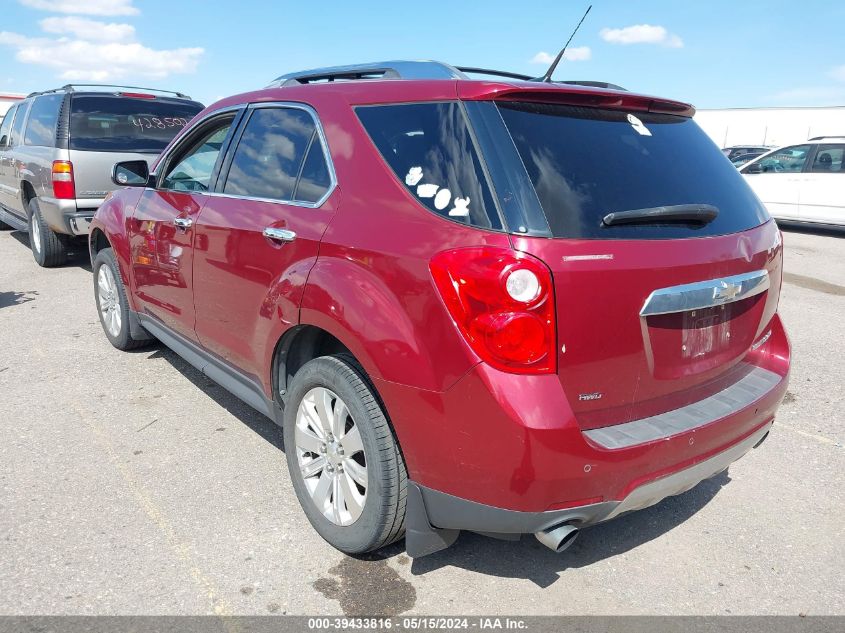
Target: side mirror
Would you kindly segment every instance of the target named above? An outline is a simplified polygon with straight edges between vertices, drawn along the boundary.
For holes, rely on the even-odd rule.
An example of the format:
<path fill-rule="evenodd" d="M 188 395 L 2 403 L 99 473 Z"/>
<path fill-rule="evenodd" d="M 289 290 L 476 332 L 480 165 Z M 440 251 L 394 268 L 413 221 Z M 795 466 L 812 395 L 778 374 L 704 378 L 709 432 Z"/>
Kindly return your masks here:
<path fill-rule="evenodd" d="M 751 174 L 755 174 L 762 173 L 762 167 L 758 162 L 750 164 L 742 170 L 742 173 Z"/>
<path fill-rule="evenodd" d="M 145 160 L 133 160 L 120 162 L 115 164 L 112 171 L 112 182 L 118 186 L 127 187 L 147 187 L 150 179 L 149 166 Z"/>

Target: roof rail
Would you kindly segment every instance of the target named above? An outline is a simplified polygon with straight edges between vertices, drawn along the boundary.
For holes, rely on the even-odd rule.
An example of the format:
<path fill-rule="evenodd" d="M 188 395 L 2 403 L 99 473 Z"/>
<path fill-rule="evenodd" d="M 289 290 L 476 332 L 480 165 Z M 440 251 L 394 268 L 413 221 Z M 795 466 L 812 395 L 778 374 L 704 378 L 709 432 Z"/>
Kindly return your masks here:
<path fill-rule="evenodd" d="M 134 86 L 129 86 L 106 84 L 90 83 L 92 84 L 68 84 L 61 87 L 44 91 L 34 92 L 28 95 L 28 97 L 38 95 L 55 93 L 60 92 L 74 92 L 82 88 L 92 87 L 97 88 L 116 88 L 132 90 L 142 90 L 146 91 L 173 95 L 179 98 L 188 99 L 192 98 L 184 93 L 154 88 L 149 88 Z"/>
<path fill-rule="evenodd" d="M 458 70 L 464 73 L 488 75 L 491 76 L 497 76 L 519 80 L 530 81 L 536 79 L 530 76 L 518 73 L 473 67 L 457 67 Z"/>
<path fill-rule="evenodd" d="M 444 63 L 433 61 L 404 61 L 397 60 L 390 61 L 313 69 L 300 71 L 279 76 L 266 87 L 270 88 L 320 82 L 369 79 L 467 79 L 466 75 L 456 68 Z"/>
<path fill-rule="evenodd" d="M 385 79 L 421 80 L 426 79 L 469 79 L 466 73 L 495 76 L 522 81 L 536 82 L 540 79 L 519 73 L 475 67 L 455 66 L 440 62 L 427 60 L 421 61 L 411 61 L 395 60 L 388 61 L 304 70 L 279 76 L 265 87 L 272 88 L 296 85 L 342 81 Z M 608 82 L 592 81 L 568 80 L 549 82 L 555 84 L 578 85 L 625 91 L 623 87 Z"/>
<path fill-rule="evenodd" d="M 811 141 L 816 141 L 830 139 L 845 139 L 845 135 L 824 135 L 822 136 L 813 137 L 807 140 Z"/>
<path fill-rule="evenodd" d="M 556 81 L 553 83 L 560 83 L 570 85 L 575 85 L 591 87 L 595 87 L 614 90 L 627 91 L 627 89 L 616 84 L 607 82 L 586 80 L 564 80 L 560 81 Z"/>

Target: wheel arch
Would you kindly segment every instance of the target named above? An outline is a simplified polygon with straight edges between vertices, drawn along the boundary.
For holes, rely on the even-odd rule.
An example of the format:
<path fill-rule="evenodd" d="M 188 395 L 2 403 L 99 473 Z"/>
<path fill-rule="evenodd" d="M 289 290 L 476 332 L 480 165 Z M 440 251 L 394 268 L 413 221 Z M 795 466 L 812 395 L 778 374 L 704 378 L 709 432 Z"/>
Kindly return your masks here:
<path fill-rule="evenodd" d="M 135 303 L 132 290 L 134 286 L 131 274 L 129 241 L 127 233 L 127 219 L 125 215 L 126 207 L 121 196 L 112 196 L 105 201 L 97 211 L 91 223 L 88 240 L 89 252 L 92 264 L 99 252 L 106 248 L 112 248 L 124 283 L 127 289 L 127 297 L 131 308 L 135 310 Z"/>
<path fill-rule="evenodd" d="M 309 361 L 322 356 L 342 354 L 351 358 L 365 383 L 380 406 L 406 464 L 410 469 L 415 462 L 412 454 L 410 464 L 403 448 L 402 439 L 383 397 L 365 366 L 361 362 L 360 358 L 335 334 L 318 326 L 309 324 L 300 324 L 289 329 L 282 336 L 274 349 L 271 371 L 273 398 L 283 408 L 288 405 L 287 396 L 291 380 L 298 370 Z"/>
<path fill-rule="evenodd" d="M 37 195 L 34 186 L 27 180 L 22 180 L 20 187 L 20 196 L 23 210 L 27 217 L 29 217 L 29 202 L 37 197 Z"/>

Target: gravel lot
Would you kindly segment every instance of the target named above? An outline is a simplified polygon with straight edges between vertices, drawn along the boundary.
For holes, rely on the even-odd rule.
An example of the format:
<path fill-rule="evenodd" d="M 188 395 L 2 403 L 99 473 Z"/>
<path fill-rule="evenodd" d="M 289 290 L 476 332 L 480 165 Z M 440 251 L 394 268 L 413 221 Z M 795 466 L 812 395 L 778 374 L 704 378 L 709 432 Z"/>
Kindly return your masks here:
<path fill-rule="evenodd" d="M 4 420 L 0 437 L 0 614 L 586 614 L 845 614 L 845 448 L 845 233 L 789 230 L 785 235 L 787 270 L 780 308 L 793 343 L 794 362 L 790 390 L 769 440 L 719 477 L 647 510 L 583 532 L 578 542 L 562 556 L 548 551 L 529 536 L 514 544 L 465 533 L 451 549 L 412 562 L 401 543 L 365 560 L 345 557 L 320 540 L 301 513 L 286 472 L 280 430 L 161 346 L 132 354 L 114 351 L 102 333 L 94 308 L 90 267 L 85 254 L 61 269 L 43 270 L 33 262 L 25 233 L 0 232 L 0 383 Z"/>

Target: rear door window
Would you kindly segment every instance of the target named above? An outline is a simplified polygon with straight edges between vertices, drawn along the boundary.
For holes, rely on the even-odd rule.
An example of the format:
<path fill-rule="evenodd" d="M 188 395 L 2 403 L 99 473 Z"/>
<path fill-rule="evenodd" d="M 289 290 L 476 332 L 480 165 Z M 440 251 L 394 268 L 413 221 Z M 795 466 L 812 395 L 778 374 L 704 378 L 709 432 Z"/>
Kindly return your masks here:
<path fill-rule="evenodd" d="M 56 139 L 56 130 L 59 111 L 65 94 L 51 94 L 37 97 L 33 103 L 27 125 L 24 140 L 25 145 L 44 146 L 54 146 Z"/>
<path fill-rule="evenodd" d="M 674 238 L 725 234 L 750 229 L 767 220 L 768 215 L 738 172 L 692 119 L 677 116 L 651 113 L 630 114 L 623 111 L 552 104 L 524 103 L 499 103 L 499 110 L 540 200 L 553 236 L 570 238 L 639 239 Z M 709 205 L 718 208 L 718 217 L 706 224 L 652 223 L 604 225 L 603 218 L 610 213 L 676 205 Z"/>
<path fill-rule="evenodd" d="M 297 108 L 273 107 L 255 109 L 248 120 L 233 156 L 223 192 L 230 195 L 285 201 L 293 201 L 297 184 L 306 155 L 313 143 L 321 147 L 315 123 L 312 117 L 307 111 Z M 320 178 L 311 167 L 312 177 Z"/>
<path fill-rule="evenodd" d="M 479 227 L 500 230 L 502 225 L 461 107 L 455 102 L 392 105 L 359 106 L 356 112 L 364 127 L 396 177 L 414 198 L 427 209 L 451 220 Z"/>
<path fill-rule="evenodd" d="M 845 173 L 845 144 L 843 145 L 819 145 L 815 157 L 809 171 L 815 173 Z"/>
<path fill-rule="evenodd" d="M 122 152 L 159 153 L 164 149 L 176 134 L 182 130 L 195 115 L 204 108 L 198 102 L 160 98 L 138 98 L 113 95 L 74 95 L 71 102 L 69 149 L 76 150 Z"/>

